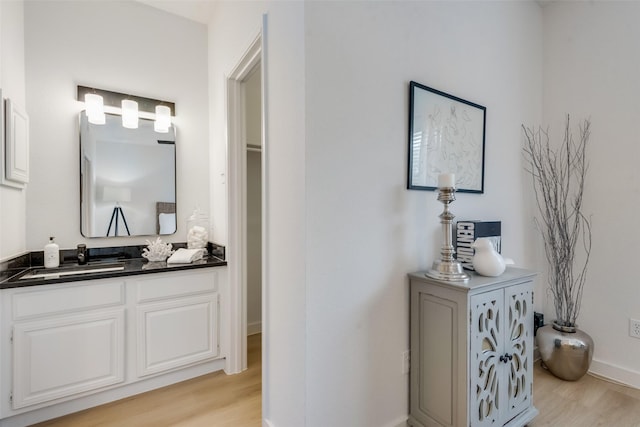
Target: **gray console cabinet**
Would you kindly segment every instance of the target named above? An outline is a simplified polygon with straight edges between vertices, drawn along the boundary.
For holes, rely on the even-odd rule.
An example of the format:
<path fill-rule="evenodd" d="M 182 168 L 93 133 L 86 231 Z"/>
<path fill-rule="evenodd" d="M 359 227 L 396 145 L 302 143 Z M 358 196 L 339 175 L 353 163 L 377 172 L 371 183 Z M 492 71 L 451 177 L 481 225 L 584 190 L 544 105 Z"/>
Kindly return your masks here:
<path fill-rule="evenodd" d="M 493 278 L 472 274 L 468 283 L 447 282 L 426 277 L 424 272 L 410 274 L 410 322 L 411 356 L 410 383 L 410 414 L 408 425 L 414 427 L 449 426 L 453 427 L 524 426 L 539 413 L 532 403 L 533 359 L 533 280 L 535 273 L 523 269 L 509 268 L 501 276 Z"/>

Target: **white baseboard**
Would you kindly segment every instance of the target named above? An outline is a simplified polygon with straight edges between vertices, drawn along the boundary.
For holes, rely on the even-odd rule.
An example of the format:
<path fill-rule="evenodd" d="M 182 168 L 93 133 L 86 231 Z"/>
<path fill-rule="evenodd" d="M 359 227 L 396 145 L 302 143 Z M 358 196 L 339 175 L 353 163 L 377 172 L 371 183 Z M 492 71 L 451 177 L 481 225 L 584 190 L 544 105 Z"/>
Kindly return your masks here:
<path fill-rule="evenodd" d="M 247 326 L 247 335 L 252 335 L 257 334 L 262 332 L 262 324 L 261 320 L 256 322 L 248 323 Z"/>
<path fill-rule="evenodd" d="M 633 371 L 625 368 L 604 362 L 593 358 L 589 372 L 597 376 L 635 388 L 640 389 L 640 372 Z"/>
<path fill-rule="evenodd" d="M 387 427 L 406 427 L 408 418 L 407 416 L 401 416 L 395 421 L 389 424 Z M 262 422 L 262 427 L 274 427 L 274 425 L 267 419 L 263 419 Z"/>
<path fill-rule="evenodd" d="M 408 418 L 409 417 L 405 415 L 400 417 L 388 425 L 388 427 L 407 427 Z"/>

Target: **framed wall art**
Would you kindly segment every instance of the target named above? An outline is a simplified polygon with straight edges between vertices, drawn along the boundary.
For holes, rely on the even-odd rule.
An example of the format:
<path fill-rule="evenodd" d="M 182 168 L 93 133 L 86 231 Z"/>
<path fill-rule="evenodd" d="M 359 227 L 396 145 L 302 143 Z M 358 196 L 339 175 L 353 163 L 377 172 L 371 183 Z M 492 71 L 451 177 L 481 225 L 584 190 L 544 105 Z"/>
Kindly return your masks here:
<path fill-rule="evenodd" d="M 24 110 L 13 103 L 11 99 L 3 99 L 1 90 L 0 97 L 1 102 L 0 113 L 4 127 L 1 132 L 4 137 L 1 149 L 0 162 L 2 169 L 2 173 L 0 179 L 2 185 L 18 188 L 23 188 L 29 181 L 29 121 L 28 116 Z"/>
<path fill-rule="evenodd" d="M 445 173 L 455 173 L 457 192 L 484 193 L 484 157 L 486 108 L 482 106 L 445 93 L 418 83 L 410 81 L 410 104 L 408 150 L 408 189 L 425 190 L 437 190 L 438 175 Z"/>

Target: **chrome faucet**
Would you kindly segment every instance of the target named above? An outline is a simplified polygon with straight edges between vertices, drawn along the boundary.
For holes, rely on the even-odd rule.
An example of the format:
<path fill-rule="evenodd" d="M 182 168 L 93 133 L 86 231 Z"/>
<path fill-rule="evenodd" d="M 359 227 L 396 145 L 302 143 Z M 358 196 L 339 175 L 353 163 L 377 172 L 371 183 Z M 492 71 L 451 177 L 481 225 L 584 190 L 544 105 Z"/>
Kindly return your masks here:
<path fill-rule="evenodd" d="M 77 261 L 79 265 L 82 265 L 87 263 L 87 249 L 85 244 L 78 244 L 77 247 Z"/>

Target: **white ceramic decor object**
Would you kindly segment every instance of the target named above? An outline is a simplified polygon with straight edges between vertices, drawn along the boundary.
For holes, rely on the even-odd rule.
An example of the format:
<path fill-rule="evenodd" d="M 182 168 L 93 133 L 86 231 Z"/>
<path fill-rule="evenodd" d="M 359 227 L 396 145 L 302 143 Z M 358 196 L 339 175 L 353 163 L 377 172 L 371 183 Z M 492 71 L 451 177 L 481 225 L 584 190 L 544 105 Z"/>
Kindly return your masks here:
<path fill-rule="evenodd" d="M 162 242 L 160 236 L 153 242 L 148 241 L 150 240 L 146 240 L 147 248 L 144 248 L 142 252 L 142 257 L 146 258 L 148 261 L 153 262 L 164 261 L 175 252 L 172 249 L 172 244 Z"/>
<path fill-rule="evenodd" d="M 502 274 L 506 268 L 506 264 L 503 258 L 495 249 L 489 238 L 477 238 L 472 246 L 476 250 L 473 259 L 473 265 L 476 272 L 482 276 L 496 277 Z"/>

